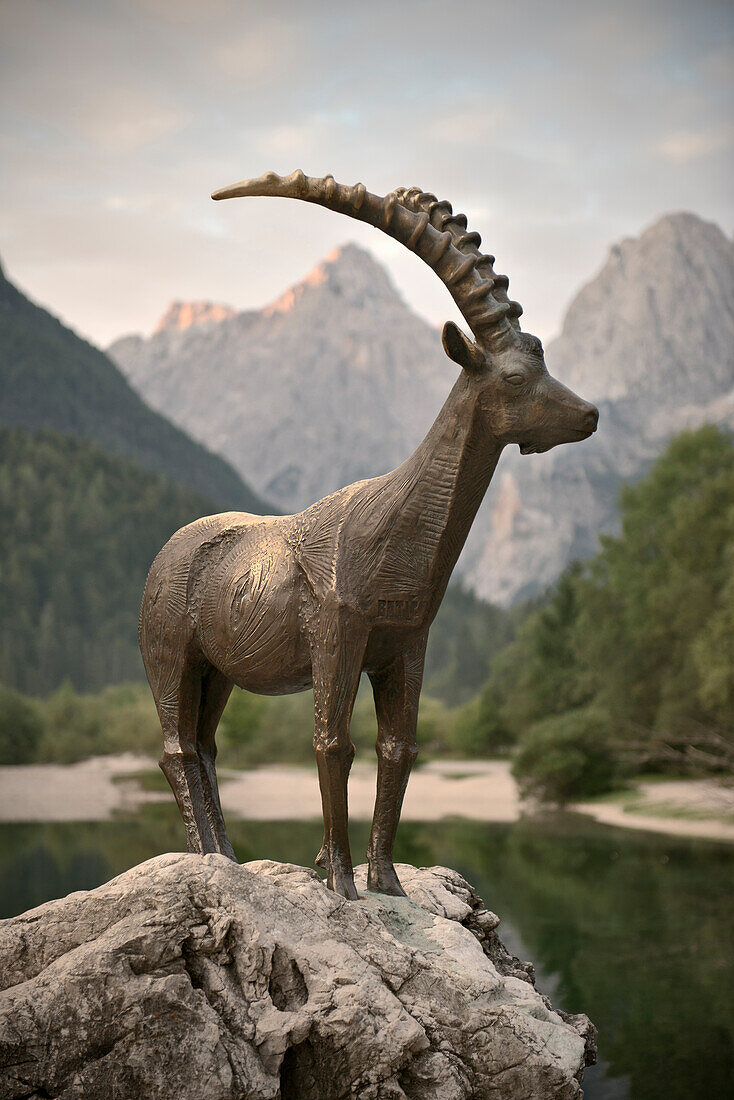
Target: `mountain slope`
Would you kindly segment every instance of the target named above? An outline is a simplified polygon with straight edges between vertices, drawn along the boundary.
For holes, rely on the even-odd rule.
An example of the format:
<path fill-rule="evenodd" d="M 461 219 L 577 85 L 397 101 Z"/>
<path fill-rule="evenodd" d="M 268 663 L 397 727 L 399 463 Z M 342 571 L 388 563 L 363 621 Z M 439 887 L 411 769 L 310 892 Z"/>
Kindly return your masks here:
<path fill-rule="evenodd" d="M 0 429 L 0 680 L 33 695 L 47 692 L 68 678 L 77 688 L 88 689 L 143 675 L 137 643 L 137 620 L 144 580 L 153 557 L 176 529 L 211 511 L 210 503 L 196 493 L 104 451 L 96 444 L 52 432 Z"/>
<path fill-rule="evenodd" d="M 80 338 L 43 309 L 33 304 L 7 280 L 0 268 L 0 426 L 52 429 L 67 435 L 96 441 L 108 452 L 132 459 L 147 470 L 169 475 L 174 482 L 194 489 L 220 508 L 236 508 L 258 512 L 269 510 L 222 458 L 206 450 L 147 406 L 105 354 Z"/>
<path fill-rule="evenodd" d="M 304 280 L 263 311 L 242 313 L 213 323 L 210 308 L 201 323 L 180 324 L 181 303 L 175 305 L 149 340 L 131 336 L 114 343 L 108 351 L 143 397 L 208 446 L 216 447 L 262 494 L 290 512 L 301 509 L 327 493 L 353 481 L 382 473 L 404 460 L 429 426 L 450 390 L 457 369 L 443 354 L 439 333 L 415 316 L 398 296 L 383 268 L 365 251 L 352 244 L 336 250 Z"/>
<path fill-rule="evenodd" d="M 614 245 L 601 272 L 582 289 L 568 309 L 561 335 L 546 347 L 549 370 L 585 398 L 598 402 L 601 414 L 598 434 L 584 444 L 562 447 L 528 461 L 511 448 L 505 455 L 462 562 L 469 583 L 480 595 L 504 603 L 550 584 L 570 559 L 595 553 L 598 533 L 615 530 L 619 485 L 641 477 L 674 433 L 709 421 L 734 428 L 734 245 L 717 226 L 688 213 L 665 216 L 638 237 Z"/>
<path fill-rule="evenodd" d="M 103 451 L 98 445 L 51 432 L 0 428 L 0 681 L 30 694 L 44 694 L 68 680 L 79 690 L 93 690 L 144 675 L 137 645 L 137 617 L 145 578 L 152 558 L 176 529 L 211 511 L 210 503 L 192 491 Z M 464 701 L 476 692 L 487 677 L 490 657 L 512 634 L 505 614 L 452 585 L 432 629 L 426 665 L 426 690 L 450 704 Z"/>
<path fill-rule="evenodd" d="M 133 336 L 117 342 L 109 351 L 143 396 L 203 442 L 224 454 L 261 492 L 291 511 L 342 485 L 395 467 L 415 446 L 435 416 L 451 386 L 456 371 L 441 350 L 439 334 L 414 315 L 399 298 L 383 269 L 363 250 L 347 244 L 266 310 L 215 319 L 223 308 L 201 303 L 183 311 L 180 303 L 150 341 Z M 689 213 L 665 216 L 640 236 L 615 246 L 601 272 L 584 287 L 569 308 L 561 336 L 546 348 L 550 372 L 602 407 L 599 432 L 590 440 L 526 458 L 507 448 L 457 567 L 476 594 L 504 604 L 550 585 L 570 559 L 595 552 L 599 532 L 615 528 L 618 486 L 641 475 L 675 431 L 711 420 L 734 426 L 734 246 L 717 227 Z"/>

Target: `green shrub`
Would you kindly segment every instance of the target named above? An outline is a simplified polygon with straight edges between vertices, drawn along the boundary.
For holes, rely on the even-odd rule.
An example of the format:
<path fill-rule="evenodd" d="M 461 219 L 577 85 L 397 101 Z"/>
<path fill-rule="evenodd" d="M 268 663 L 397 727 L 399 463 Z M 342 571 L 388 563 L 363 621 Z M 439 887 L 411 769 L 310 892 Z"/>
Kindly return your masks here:
<path fill-rule="evenodd" d="M 512 770 L 523 797 L 532 797 L 546 803 L 562 805 L 572 800 L 600 795 L 614 788 L 620 777 L 620 767 L 614 753 L 611 726 L 606 714 L 591 708 L 584 708 L 540 721 L 532 726 L 523 740 L 514 761 Z"/>
<path fill-rule="evenodd" d="M 102 732 L 96 696 L 77 694 L 68 681 L 41 703 L 44 720 L 44 731 L 38 747 L 37 758 L 40 763 L 72 763 L 102 753 Z"/>
<path fill-rule="evenodd" d="M 37 746 L 43 734 L 43 722 L 37 706 L 32 702 L 10 688 L 0 685 L 0 764 L 23 764 L 32 762 L 35 757 Z"/>
<path fill-rule="evenodd" d="M 108 687 L 96 694 L 77 693 L 68 681 L 45 700 L 39 701 L 38 707 L 43 719 L 43 734 L 38 743 L 36 757 L 39 762 L 71 763 L 97 755 L 131 752 L 152 756 L 160 755 L 162 736 L 152 696 L 147 685 L 130 683 Z"/>
<path fill-rule="evenodd" d="M 310 692 L 278 697 L 262 697 L 235 688 L 226 707 L 218 728 L 216 739 L 219 750 L 219 763 L 224 767 L 240 768 L 273 763 L 301 763 L 312 760 L 313 714 L 313 698 Z"/>
<path fill-rule="evenodd" d="M 502 715 L 497 694 L 492 685 L 488 685 L 479 696 L 461 708 L 456 714 L 452 736 L 452 748 L 463 756 L 472 757 L 490 757 L 507 751 L 515 742 L 514 734 L 509 728 Z"/>

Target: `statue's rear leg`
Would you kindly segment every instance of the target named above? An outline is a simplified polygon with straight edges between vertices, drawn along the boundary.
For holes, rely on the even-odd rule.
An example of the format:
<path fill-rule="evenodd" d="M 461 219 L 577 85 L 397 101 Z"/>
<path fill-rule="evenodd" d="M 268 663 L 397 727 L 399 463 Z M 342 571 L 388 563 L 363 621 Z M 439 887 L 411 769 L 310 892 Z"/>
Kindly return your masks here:
<path fill-rule="evenodd" d="M 215 765 L 216 753 L 215 734 L 225 706 L 233 688 L 233 682 L 212 666 L 204 676 L 201 687 L 201 699 L 197 727 L 197 748 L 200 760 L 202 785 L 207 813 L 217 851 L 236 862 L 236 857 L 227 834 L 220 801 Z"/>
<path fill-rule="evenodd" d="M 202 692 L 202 670 L 200 665 L 182 657 L 176 668 L 160 678 L 160 688 L 154 694 L 164 739 L 164 751 L 158 764 L 168 780 L 177 801 L 186 829 L 188 851 L 205 854 L 218 851 L 208 811 L 204 785 L 202 779 L 202 763 L 197 748 L 197 732 Z"/>

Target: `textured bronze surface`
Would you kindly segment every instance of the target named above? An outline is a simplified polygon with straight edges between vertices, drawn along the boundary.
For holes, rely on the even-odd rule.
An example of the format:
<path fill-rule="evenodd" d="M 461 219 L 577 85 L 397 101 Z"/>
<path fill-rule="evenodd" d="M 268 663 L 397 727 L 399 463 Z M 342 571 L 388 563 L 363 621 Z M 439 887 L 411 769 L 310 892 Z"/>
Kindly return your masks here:
<path fill-rule="evenodd" d="M 216 199 L 253 195 L 299 198 L 365 221 L 399 240 L 429 264 L 448 288 L 476 339 L 471 340 L 451 321 L 443 329 L 443 347 L 462 371 L 429 432 L 413 454 L 395 471 L 345 487 L 294 516 L 264 517 L 234 512 L 199 519 L 175 534 L 153 562 L 144 591 L 139 634 L 142 655 L 162 725 L 165 746 L 160 764 L 173 789 L 186 827 L 189 851 L 234 854 L 223 822 L 215 769 L 215 731 L 233 685 L 271 696 L 314 688 L 314 743 L 323 808 L 324 842 L 316 862 L 328 870 L 328 886 L 348 898 L 356 898 L 347 829 L 347 780 L 354 753 L 348 728 L 361 672 L 368 672 L 373 688 L 378 723 L 376 804 L 368 850 L 369 887 L 390 894 L 403 894 L 393 866 L 393 845 L 408 777 L 416 755 L 416 721 L 428 631 L 504 446 L 516 442 L 524 454 L 543 452 L 556 445 L 586 439 L 597 427 L 598 411 L 547 374 L 540 340 L 519 331 L 520 306 L 507 298 L 508 279 L 493 272 L 494 257 L 479 253 L 480 235 L 467 231 L 465 216 L 417 188 L 399 189 L 383 197 L 332 180 L 306 177 L 299 171 L 284 179 L 272 173 L 213 193 Z"/>

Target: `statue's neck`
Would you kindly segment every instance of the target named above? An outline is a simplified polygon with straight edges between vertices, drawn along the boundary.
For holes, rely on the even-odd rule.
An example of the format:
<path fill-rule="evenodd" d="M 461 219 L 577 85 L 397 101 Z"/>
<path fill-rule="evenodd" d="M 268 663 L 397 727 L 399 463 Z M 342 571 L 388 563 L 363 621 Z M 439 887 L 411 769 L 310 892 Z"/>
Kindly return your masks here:
<path fill-rule="evenodd" d="M 420 551 L 422 581 L 435 590 L 439 601 L 466 540 L 471 526 L 497 465 L 503 447 L 489 432 L 478 404 L 478 392 L 475 381 L 462 372 L 429 432 L 413 454 L 395 473 L 401 475 L 401 506 L 409 513 L 415 547 Z"/>

